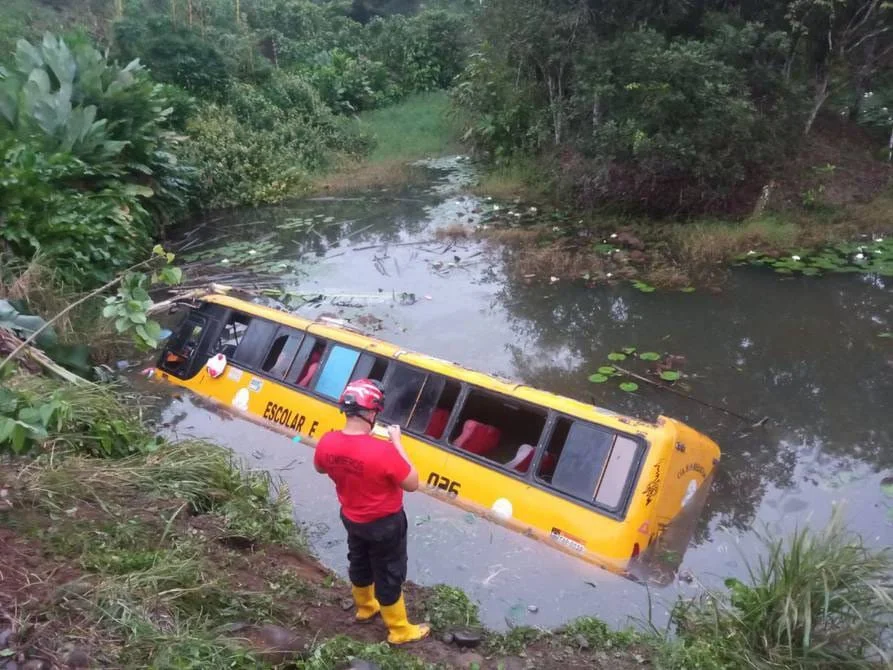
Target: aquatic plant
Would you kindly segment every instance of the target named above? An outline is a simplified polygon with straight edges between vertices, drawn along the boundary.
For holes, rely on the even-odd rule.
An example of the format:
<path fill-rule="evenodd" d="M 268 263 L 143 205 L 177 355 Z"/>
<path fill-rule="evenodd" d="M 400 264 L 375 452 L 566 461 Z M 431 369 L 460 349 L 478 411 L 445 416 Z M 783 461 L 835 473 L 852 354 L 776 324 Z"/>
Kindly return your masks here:
<path fill-rule="evenodd" d="M 870 242 L 850 242 L 814 249 L 799 249 L 779 256 L 751 251 L 736 257 L 736 264 L 769 267 L 779 274 L 789 275 L 798 273 L 807 276 L 815 276 L 828 273 L 866 273 L 884 276 L 893 276 L 893 238 L 874 237 Z"/>
<path fill-rule="evenodd" d="M 598 368 L 596 373 L 591 374 L 588 378 L 589 382 L 603 384 L 614 378 L 618 383 L 618 387 L 625 392 L 636 392 L 640 387 L 633 379 L 649 381 L 645 377 L 618 367 L 616 363 L 625 361 L 629 358 L 655 363 L 654 369 L 649 372 L 664 382 L 672 383 L 681 379 L 682 373 L 673 368 L 684 359 L 668 354 L 664 356 L 656 352 L 648 351 L 637 353 L 637 347 L 627 346 L 608 354 L 606 362 Z"/>
<path fill-rule="evenodd" d="M 799 529 L 787 540 L 764 535 L 761 539 L 767 553 L 755 563 L 748 563 L 748 580 L 728 579 L 726 593 L 709 592 L 695 601 L 677 605 L 673 617 L 683 641 L 708 643 L 716 658 L 724 660 L 729 667 L 812 669 L 825 668 L 874 668 L 886 660 L 883 643 L 893 609 L 893 553 L 890 549 L 874 550 L 865 546 L 861 538 L 847 531 L 839 507 L 821 530 Z"/>

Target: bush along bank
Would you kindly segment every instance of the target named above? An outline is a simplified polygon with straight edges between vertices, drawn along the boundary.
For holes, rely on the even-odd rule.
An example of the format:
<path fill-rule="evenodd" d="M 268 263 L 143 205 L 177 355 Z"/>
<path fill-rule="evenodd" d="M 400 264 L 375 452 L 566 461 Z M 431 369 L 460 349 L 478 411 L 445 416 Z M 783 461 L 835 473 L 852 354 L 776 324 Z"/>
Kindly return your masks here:
<path fill-rule="evenodd" d="M 389 649 L 381 625 L 354 626 L 349 586 L 316 562 L 295 522 L 287 490 L 275 488 L 267 476 L 242 470 L 227 451 L 200 441 L 170 442 L 157 438 L 142 418 L 152 414 L 147 398 L 106 388 L 76 386 L 18 373 L 7 380 L 0 403 L 0 568 L 5 578 L 0 584 L 0 666 L 37 667 L 264 668 L 282 666 L 318 670 L 340 667 L 419 668 L 667 668 L 881 668 L 884 629 L 891 606 L 890 553 L 870 551 L 843 530 L 840 516 L 819 533 L 800 532 L 787 540 L 767 539 L 766 552 L 747 582 L 728 581 L 728 589 L 676 607 L 677 635 L 671 640 L 650 630 L 614 632 L 597 619 L 583 617 L 554 632 L 521 627 L 500 635 L 480 628 L 475 605 L 455 587 L 407 588 L 414 615 L 430 620 L 437 634 L 409 648 Z M 13 457 L 8 430 L 11 419 L 41 422 Z"/>

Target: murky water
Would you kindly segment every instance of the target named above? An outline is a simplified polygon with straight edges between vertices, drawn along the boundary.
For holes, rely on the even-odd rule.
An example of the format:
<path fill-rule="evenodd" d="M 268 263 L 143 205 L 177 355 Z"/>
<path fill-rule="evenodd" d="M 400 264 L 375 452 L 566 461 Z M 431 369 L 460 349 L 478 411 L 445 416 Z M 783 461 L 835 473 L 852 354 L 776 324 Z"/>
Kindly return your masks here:
<path fill-rule="evenodd" d="M 410 522 L 410 578 L 422 584 L 446 583 L 461 587 L 480 602 L 485 624 L 502 629 L 511 623 L 552 626 L 582 614 L 594 614 L 619 625 L 651 615 L 660 624 L 677 594 L 693 594 L 698 586 L 745 573 L 744 560 L 760 551 L 756 533 L 780 534 L 802 524 L 824 525 L 835 503 L 844 503 L 849 525 L 876 546 L 893 545 L 893 501 L 882 494 L 880 480 L 893 469 L 893 341 L 877 335 L 893 329 L 893 297 L 889 280 L 857 276 L 784 280 L 764 271 L 737 271 L 721 294 L 641 293 L 628 286 L 588 288 L 567 282 L 525 284 L 506 279 L 500 261 L 472 242 L 436 242 L 435 230 L 456 223 L 477 224 L 482 203 L 461 191 L 469 169 L 464 161 L 444 160 L 433 166 L 430 186 L 403 193 L 379 192 L 349 199 L 317 199 L 269 209 L 238 212 L 212 221 L 190 241 L 191 250 L 225 249 L 208 263 L 211 271 L 232 267 L 222 259 L 235 243 L 267 249 L 276 260 L 290 263 L 281 280 L 289 289 L 331 296 L 300 308 L 305 316 L 335 315 L 378 326 L 378 335 L 397 344 L 645 418 L 662 413 L 684 420 L 715 438 L 724 456 L 706 508 L 681 565 L 696 580 L 648 592 L 644 586 L 619 578 L 418 493 L 405 498 Z M 346 546 L 330 481 L 312 471 L 311 451 L 246 422 L 224 421 L 185 398 L 171 402 L 165 417 L 176 433 L 209 436 L 241 453 L 251 465 L 278 472 L 291 488 L 298 519 L 308 525 L 315 550 L 325 563 L 346 575 Z M 629 346 L 684 356 L 691 394 L 756 420 L 768 415 L 767 427 L 752 429 L 747 422 L 684 398 L 643 386 L 635 395 L 587 380 L 610 352 Z"/>

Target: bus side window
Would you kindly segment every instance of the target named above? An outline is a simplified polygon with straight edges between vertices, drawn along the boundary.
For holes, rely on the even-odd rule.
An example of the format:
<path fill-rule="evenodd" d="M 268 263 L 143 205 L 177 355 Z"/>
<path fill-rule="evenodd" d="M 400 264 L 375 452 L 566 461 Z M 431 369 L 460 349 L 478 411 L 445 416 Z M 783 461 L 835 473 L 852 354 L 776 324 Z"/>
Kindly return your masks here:
<path fill-rule="evenodd" d="M 273 322 L 260 318 L 252 318 L 231 359 L 232 362 L 250 369 L 260 368 L 272 339 L 279 326 Z"/>
<path fill-rule="evenodd" d="M 385 405 L 380 417 L 386 423 L 406 426 L 419 398 L 426 380 L 426 372 L 397 363 L 393 365 L 384 383 L 385 395 Z"/>
<path fill-rule="evenodd" d="M 350 378 L 350 382 L 360 379 L 373 379 L 381 382 L 384 378 L 390 363 L 389 359 L 377 356 L 367 352 L 361 354 L 356 366 Z"/>
<path fill-rule="evenodd" d="M 307 388 L 318 370 L 327 342 L 308 334 L 304 338 L 302 343 L 287 374 L 287 380 L 292 384 L 302 387 Z"/>
<path fill-rule="evenodd" d="M 211 355 L 221 353 L 228 358 L 232 358 L 243 337 L 251 321 L 251 317 L 237 312 L 233 312 L 211 350 Z"/>
<path fill-rule="evenodd" d="M 340 345 L 333 345 L 324 361 L 314 384 L 314 391 L 334 400 L 338 400 L 347 384 L 351 374 L 355 367 L 360 355 L 359 351 Z"/>
<path fill-rule="evenodd" d="M 298 352 L 304 337 L 303 332 L 288 328 L 280 328 L 262 365 L 262 370 L 274 378 L 281 379 L 286 376 Z"/>
<path fill-rule="evenodd" d="M 453 380 L 433 374 L 429 374 L 418 400 L 407 429 L 412 432 L 423 434 L 435 440 L 441 440 L 461 390 L 460 384 Z"/>
<path fill-rule="evenodd" d="M 467 396 L 450 438 L 451 443 L 460 450 L 481 456 L 516 472 L 526 473 L 532 461 L 546 422 L 545 413 L 506 397 L 473 388 Z"/>
<path fill-rule="evenodd" d="M 630 475 L 640 450 L 640 445 L 634 440 L 605 429 L 583 422 L 560 417 L 557 421 L 537 472 L 537 478 L 558 490 L 581 500 L 614 509 L 621 505 Z"/>

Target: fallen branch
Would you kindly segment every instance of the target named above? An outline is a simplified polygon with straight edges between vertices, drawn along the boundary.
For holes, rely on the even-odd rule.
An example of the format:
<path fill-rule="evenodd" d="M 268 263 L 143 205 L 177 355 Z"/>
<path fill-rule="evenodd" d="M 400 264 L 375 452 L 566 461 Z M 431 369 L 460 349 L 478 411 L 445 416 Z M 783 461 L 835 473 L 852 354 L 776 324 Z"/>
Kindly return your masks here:
<path fill-rule="evenodd" d="M 18 351 L 25 364 L 31 363 L 30 371 L 35 371 L 40 367 L 70 383 L 79 385 L 92 383 L 87 380 L 55 363 L 41 350 L 33 346 L 26 344 L 19 338 L 7 330 L 0 328 L 0 351 L 10 350 L 14 352 Z"/>
<path fill-rule="evenodd" d="M 122 272 L 112 280 L 84 296 L 68 306 L 46 322 L 37 329 L 9 354 L 0 364 L 0 371 L 22 351 L 25 347 L 29 345 L 45 330 L 51 325 L 78 306 L 118 284 L 122 281 L 127 274 L 137 269 L 148 265 L 154 262 L 158 257 L 153 257 L 132 266 Z"/>
<path fill-rule="evenodd" d="M 660 389 L 665 390 L 705 406 L 727 414 L 751 424 L 752 427 L 759 427 L 766 423 L 769 417 L 764 417 L 758 420 L 737 413 L 724 407 L 710 403 L 676 389 L 671 386 L 661 383 L 623 368 L 612 362 L 611 366 L 618 371 L 630 377 Z"/>

